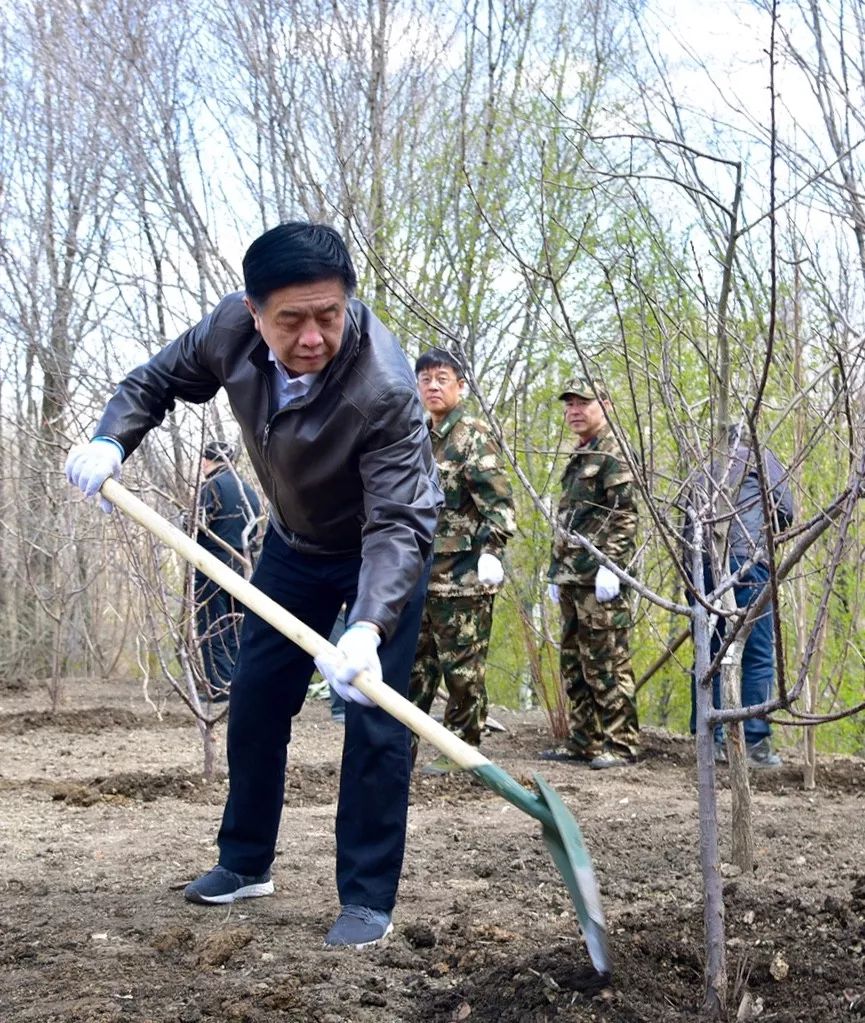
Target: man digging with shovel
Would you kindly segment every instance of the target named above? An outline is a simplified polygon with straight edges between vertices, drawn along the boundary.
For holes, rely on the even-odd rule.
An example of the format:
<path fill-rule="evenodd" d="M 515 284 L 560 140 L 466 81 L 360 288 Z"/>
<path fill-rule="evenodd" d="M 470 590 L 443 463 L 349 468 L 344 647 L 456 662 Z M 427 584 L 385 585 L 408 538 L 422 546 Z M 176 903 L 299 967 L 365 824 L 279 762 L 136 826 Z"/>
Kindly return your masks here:
<path fill-rule="evenodd" d="M 361 670 L 406 695 L 418 635 L 441 492 L 412 372 L 398 342 L 364 304 L 352 298 L 357 276 L 342 238 L 327 226 L 295 222 L 274 227 L 251 244 L 243 260 L 245 292 L 226 296 L 210 314 L 122 381 L 103 413 L 92 441 L 71 451 L 65 469 L 70 482 L 92 497 L 179 398 L 201 404 L 225 387 L 253 466 L 270 503 L 270 520 L 252 583 L 320 634 L 328 635 L 344 601 L 349 626 L 336 646 L 341 658 L 319 658 L 318 668 L 348 702 L 336 826 L 336 873 L 341 912 L 324 940 L 329 947 L 370 946 L 389 934 L 404 851 L 410 770 L 409 731 L 350 684 Z M 186 887 L 185 898 L 206 905 L 273 893 L 271 872 L 283 799 L 285 766 L 292 719 L 301 709 L 313 669 L 313 658 L 253 612 L 246 613 L 230 694 L 227 742 L 230 788 L 218 836 L 219 864 Z"/>

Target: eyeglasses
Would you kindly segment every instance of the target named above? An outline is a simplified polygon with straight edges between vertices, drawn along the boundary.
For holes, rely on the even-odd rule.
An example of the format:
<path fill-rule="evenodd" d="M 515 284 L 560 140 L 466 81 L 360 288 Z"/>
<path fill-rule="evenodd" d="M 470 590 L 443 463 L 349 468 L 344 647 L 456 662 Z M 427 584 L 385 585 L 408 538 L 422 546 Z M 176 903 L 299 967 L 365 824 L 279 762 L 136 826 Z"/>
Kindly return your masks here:
<path fill-rule="evenodd" d="M 432 374 L 421 373 L 418 377 L 418 382 L 419 386 L 426 387 L 436 384 L 443 387 L 456 382 L 458 377 L 452 372 L 449 371 Z"/>

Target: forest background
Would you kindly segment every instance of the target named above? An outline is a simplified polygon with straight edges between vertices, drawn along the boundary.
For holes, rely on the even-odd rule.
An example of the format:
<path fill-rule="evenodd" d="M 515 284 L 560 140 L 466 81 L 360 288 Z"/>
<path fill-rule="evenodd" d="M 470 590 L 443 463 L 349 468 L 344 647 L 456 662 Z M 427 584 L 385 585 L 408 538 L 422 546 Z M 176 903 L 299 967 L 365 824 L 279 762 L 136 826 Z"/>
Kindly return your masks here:
<path fill-rule="evenodd" d="M 459 346 L 511 460 L 520 529 L 507 551 L 507 583 L 498 600 L 488 676 L 492 700 L 513 706 L 531 689 L 549 692 L 555 680 L 557 611 L 544 597 L 551 528 L 548 513 L 573 438 L 563 434 L 558 385 L 576 372 L 602 376 L 615 398 L 615 423 L 633 445 L 643 501 L 633 662 L 639 679 L 686 628 L 677 538 L 686 488 L 707 463 L 720 419 L 742 422 L 790 468 L 799 522 L 816 522 L 847 491 L 860 496 L 863 449 L 862 316 L 865 257 L 862 150 L 865 103 L 862 11 L 848 3 L 713 4 L 711 20 L 701 5 L 545 0 L 482 2 L 255 0 L 180 4 L 176 0 L 36 3 L 13 3 L 0 32 L 0 319 L 0 679 L 43 678 L 56 702 L 76 676 L 135 674 L 147 682 L 191 674 L 188 571 L 115 515 L 107 518 L 69 493 L 60 470 L 69 446 L 87 437 L 116 381 L 241 285 L 240 258 L 251 239 L 280 220 L 326 220 L 342 230 L 356 259 L 362 297 L 399 336 L 412 359 L 429 345 Z M 785 675 L 808 664 L 808 712 L 834 718 L 818 730 L 820 749 L 862 752 L 863 718 L 844 715 L 863 699 L 861 513 L 850 503 L 842 527 L 818 537 L 782 582 L 780 623 Z M 201 446 L 207 436 L 237 437 L 228 409 L 217 401 L 207 408 L 178 407 L 125 465 L 124 480 L 175 522 L 193 505 Z M 691 646 L 686 641 L 640 690 L 641 721 L 686 730 Z M 781 713 L 781 745 L 802 735 L 797 716 Z"/>

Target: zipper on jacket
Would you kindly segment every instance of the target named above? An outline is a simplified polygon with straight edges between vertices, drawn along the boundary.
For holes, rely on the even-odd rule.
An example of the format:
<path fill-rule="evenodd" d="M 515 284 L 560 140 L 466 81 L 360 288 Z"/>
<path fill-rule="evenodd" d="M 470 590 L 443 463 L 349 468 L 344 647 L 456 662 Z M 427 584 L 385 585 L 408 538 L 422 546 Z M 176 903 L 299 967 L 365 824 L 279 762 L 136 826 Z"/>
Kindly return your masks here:
<path fill-rule="evenodd" d="M 269 440 L 272 432 L 272 428 L 276 421 L 284 415 L 290 410 L 284 408 L 278 410 L 270 417 L 265 426 L 262 436 L 262 453 L 267 457 L 268 451 Z"/>
<path fill-rule="evenodd" d="M 262 436 L 262 452 L 267 458 L 269 442 L 272 432 L 272 428 L 277 421 L 290 411 L 286 408 L 278 410 L 270 417 L 265 426 Z"/>
<path fill-rule="evenodd" d="M 268 375 L 266 383 L 269 398 L 268 419 L 263 430 L 261 444 L 261 451 L 262 457 L 272 477 L 273 477 L 273 468 L 269 453 L 269 443 L 272 431 L 272 425 L 283 410 L 274 410 L 275 402 L 272 381 Z M 273 493 L 273 505 L 276 515 L 280 517 L 281 511 L 276 500 L 278 488 L 274 482 Z"/>
<path fill-rule="evenodd" d="M 273 420 L 279 411 L 276 407 L 273 376 L 273 368 L 268 366 L 268 371 L 264 373 L 265 379 L 265 384 L 268 396 L 268 414 L 267 421 L 262 436 L 262 453 L 268 461 L 267 456 L 267 449 Z"/>

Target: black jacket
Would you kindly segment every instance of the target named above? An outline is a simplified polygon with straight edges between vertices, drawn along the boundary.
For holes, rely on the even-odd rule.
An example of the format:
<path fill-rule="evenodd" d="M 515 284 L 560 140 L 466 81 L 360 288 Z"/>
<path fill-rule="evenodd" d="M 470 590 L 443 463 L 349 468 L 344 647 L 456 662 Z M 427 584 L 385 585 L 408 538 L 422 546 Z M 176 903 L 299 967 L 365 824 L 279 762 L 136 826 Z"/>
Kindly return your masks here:
<path fill-rule="evenodd" d="M 252 487 L 231 470 L 223 466 L 214 470 L 202 481 L 199 498 L 199 512 L 201 520 L 208 530 L 238 552 L 244 552 L 244 538 L 249 549 L 255 549 L 257 529 L 246 532 L 250 522 L 258 519 L 261 510 L 259 499 Z M 206 532 L 200 529 L 196 538 L 199 544 L 226 563 L 233 564 L 232 556 Z"/>
<path fill-rule="evenodd" d="M 432 543 L 442 497 L 413 373 L 396 339 L 363 303 L 350 300 L 341 347 L 305 396 L 276 411 L 274 367 L 268 360 L 268 350 L 243 303 L 241 292 L 227 296 L 208 316 L 123 379 L 104 412 L 96 434 L 116 438 L 129 456 L 149 430 L 160 423 L 177 398 L 196 403 L 206 402 L 224 387 L 257 475 L 270 504 L 273 525 L 290 547 L 317 555 L 362 555 L 358 592 L 350 620 L 373 620 L 388 636 L 417 580 Z"/>

